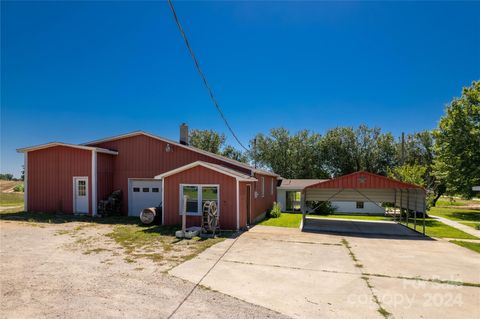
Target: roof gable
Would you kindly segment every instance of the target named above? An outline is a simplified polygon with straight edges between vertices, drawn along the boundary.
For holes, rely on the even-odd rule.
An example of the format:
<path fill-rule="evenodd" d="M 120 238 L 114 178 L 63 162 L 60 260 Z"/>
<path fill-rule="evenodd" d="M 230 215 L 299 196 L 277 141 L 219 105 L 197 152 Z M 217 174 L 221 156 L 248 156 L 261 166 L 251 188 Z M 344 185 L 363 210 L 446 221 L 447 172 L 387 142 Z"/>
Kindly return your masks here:
<path fill-rule="evenodd" d="M 334 188 L 351 189 L 355 188 L 360 189 L 381 189 L 385 188 L 408 189 L 416 188 L 417 189 L 424 189 L 420 186 L 406 183 L 369 172 L 365 171 L 360 171 L 354 173 L 342 176 L 305 187 L 310 189 L 313 188 Z"/>
<path fill-rule="evenodd" d="M 82 145 L 64 143 L 60 142 L 49 142 L 51 143 L 47 143 L 29 147 L 21 148 L 17 149 L 17 152 L 22 153 L 44 149 L 59 146 L 73 148 L 86 150 L 109 154 L 113 155 L 117 155 L 119 153 L 118 152 L 102 148 Z"/>
<path fill-rule="evenodd" d="M 226 167 L 216 164 L 200 161 L 194 162 L 175 169 L 156 176 L 153 178 L 158 179 L 163 179 L 169 176 L 171 176 L 192 168 L 199 166 L 201 166 L 211 170 L 216 171 L 225 175 L 235 178 L 240 181 L 256 181 L 255 178 Z"/>
<path fill-rule="evenodd" d="M 277 177 L 279 176 L 274 173 L 254 168 L 247 164 L 216 154 L 203 150 L 197 148 L 192 146 L 182 144 L 169 139 L 158 136 L 147 132 L 141 131 L 137 131 L 129 133 L 115 136 L 103 139 L 101 139 L 81 144 L 82 145 L 93 145 L 105 142 L 128 138 L 135 136 L 142 135 L 168 143 L 172 145 L 186 149 L 218 160 L 235 165 L 242 168 L 250 170 L 256 173 Z"/>

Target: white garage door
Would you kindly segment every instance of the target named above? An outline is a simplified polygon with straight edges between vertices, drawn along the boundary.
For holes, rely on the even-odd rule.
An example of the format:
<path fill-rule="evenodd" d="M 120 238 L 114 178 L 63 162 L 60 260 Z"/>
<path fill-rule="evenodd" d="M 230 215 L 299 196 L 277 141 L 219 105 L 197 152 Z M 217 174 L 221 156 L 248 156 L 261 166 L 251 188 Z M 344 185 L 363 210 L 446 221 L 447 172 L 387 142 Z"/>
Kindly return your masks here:
<path fill-rule="evenodd" d="M 161 180 L 135 180 L 131 179 L 129 185 L 129 216 L 139 216 L 141 212 L 144 208 L 153 207 L 159 206 L 162 200 L 162 185 Z"/>

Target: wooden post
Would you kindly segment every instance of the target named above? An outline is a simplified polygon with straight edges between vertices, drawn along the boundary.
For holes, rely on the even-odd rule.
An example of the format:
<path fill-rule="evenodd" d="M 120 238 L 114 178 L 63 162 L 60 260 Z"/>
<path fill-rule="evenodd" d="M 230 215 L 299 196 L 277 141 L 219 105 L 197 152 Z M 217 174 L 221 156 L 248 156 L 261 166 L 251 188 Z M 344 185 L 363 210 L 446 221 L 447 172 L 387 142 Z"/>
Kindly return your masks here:
<path fill-rule="evenodd" d="M 187 201 L 187 195 L 184 195 L 183 201 L 182 218 L 182 229 L 184 236 L 186 232 L 186 219 Z"/>

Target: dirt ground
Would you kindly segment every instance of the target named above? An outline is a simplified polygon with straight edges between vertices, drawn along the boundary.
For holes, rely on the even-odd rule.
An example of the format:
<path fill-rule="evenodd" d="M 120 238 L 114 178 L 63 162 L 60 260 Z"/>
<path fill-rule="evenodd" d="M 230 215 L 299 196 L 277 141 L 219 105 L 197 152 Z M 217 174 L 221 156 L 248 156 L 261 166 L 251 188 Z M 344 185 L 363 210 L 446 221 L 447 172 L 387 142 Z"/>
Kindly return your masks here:
<path fill-rule="evenodd" d="M 148 258 L 129 258 L 124 248 L 104 235 L 112 230 L 113 225 L 96 225 L 92 227 L 83 227 L 81 223 L 52 224 L 9 221 L 0 221 L 0 285 L 1 293 L 0 314 L 1 318 L 51 318 L 64 317 L 87 318 L 95 317 L 110 318 L 116 317 L 135 318 L 167 318 L 173 314 L 172 318 L 190 318 L 196 316 L 203 318 L 286 318 L 278 313 L 200 286 L 190 293 L 195 284 L 169 275 L 165 272 L 175 264 L 162 265 Z"/>

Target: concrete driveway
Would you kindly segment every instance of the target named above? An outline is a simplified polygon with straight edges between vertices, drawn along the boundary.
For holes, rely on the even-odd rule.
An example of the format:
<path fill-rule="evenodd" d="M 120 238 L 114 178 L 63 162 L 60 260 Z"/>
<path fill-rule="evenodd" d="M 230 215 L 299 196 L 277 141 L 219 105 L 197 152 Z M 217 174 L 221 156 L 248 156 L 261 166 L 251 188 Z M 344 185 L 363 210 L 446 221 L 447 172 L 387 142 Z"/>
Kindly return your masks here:
<path fill-rule="evenodd" d="M 444 241 L 424 240 L 420 237 L 380 238 L 302 232 L 297 229 L 257 226 L 235 239 L 228 240 L 212 247 L 195 258 L 172 269 L 170 274 L 295 318 L 376 318 L 389 317 L 402 318 L 433 317 L 452 318 L 472 317 L 480 313 L 480 259 L 478 254 Z"/>

